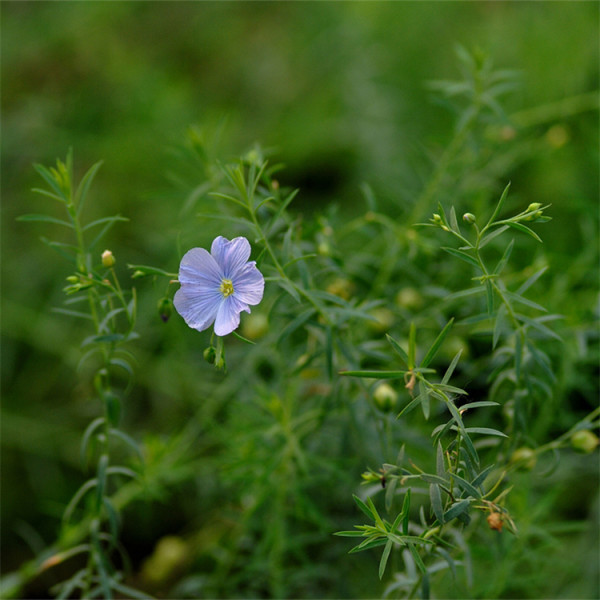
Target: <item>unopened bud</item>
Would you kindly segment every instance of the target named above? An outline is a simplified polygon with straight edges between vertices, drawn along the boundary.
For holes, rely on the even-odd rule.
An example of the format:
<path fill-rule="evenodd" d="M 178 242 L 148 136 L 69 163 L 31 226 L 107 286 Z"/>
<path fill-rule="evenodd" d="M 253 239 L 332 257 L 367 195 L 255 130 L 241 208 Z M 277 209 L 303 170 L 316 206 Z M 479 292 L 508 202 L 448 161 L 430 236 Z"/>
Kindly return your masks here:
<path fill-rule="evenodd" d="M 599 438 L 590 430 L 580 430 L 571 435 L 571 445 L 575 451 L 586 454 L 593 452 L 600 442 Z"/>
<path fill-rule="evenodd" d="M 109 268 L 113 267 L 116 261 L 115 257 L 114 256 L 110 250 L 105 250 L 102 254 L 102 265 L 107 268 Z"/>
<path fill-rule="evenodd" d="M 533 449 L 526 447 L 521 447 L 514 451 L 510 459 L 510 463 L 515 466 L 520 470 L 525 471 L 529 471 L 533 469 L 537 461 L 536 453 Z"/>
<path fill-rule="evenodd" d="M 385 413 L 391 412 L 397 404 L 398 396 L 397 392 L 387 383 L 380 383 L 375 389 L 373 397 L 376 405 L 378 409 Z"/>
<path fill-rule="evenodd" d="M 172 314 L 172 310 L 173 304 L 171 298 L 165 297 L 158 301 L 158 313 L 163 322 L 167 322 Z"/>
<path fill-rule="evenodd" d="M 487 521 L 490 529 L 495 530 L 501 532 L 503 525 L 503 521 L 501 513 L 495 512 L 491 512 L 487 517 Z"/>
<path fill-rule="evenodd" d="M 80 279 L 79 277 L 75 275 L 71 275 L 66 278 L 66 282 L 67 281 L 70 283 L 74 284 L 80 281 Z"/>
<path fill-rule="evenodd" d="M 433 218 L 431 219 L 434 224 L 441 225 L 443 224 L 443 222 L 440 215 L 436 213 L 434 213 L 433 216 Z"/>
<path fill-rule="evenodd" d="M 215 363 L 216 355 L 216 349 L 211 345 L 204 350 L 203 355 L 204 359 L 210 364 L 214 364 Z"/>
<path fill-rule="evenodd" d="M 536 211 L 542 206 L 541 203 L 535 202 L 536 203 L 532 203 L 528 206 L 527 211 L 528 212 Z"/>
<path fill-rule="evenodd" d="M 475 216 L 471 213 L 465 213 L 462 218 L 463 218 L 464 221 L 470 224 L 474 224 L 476 220 Z"/>

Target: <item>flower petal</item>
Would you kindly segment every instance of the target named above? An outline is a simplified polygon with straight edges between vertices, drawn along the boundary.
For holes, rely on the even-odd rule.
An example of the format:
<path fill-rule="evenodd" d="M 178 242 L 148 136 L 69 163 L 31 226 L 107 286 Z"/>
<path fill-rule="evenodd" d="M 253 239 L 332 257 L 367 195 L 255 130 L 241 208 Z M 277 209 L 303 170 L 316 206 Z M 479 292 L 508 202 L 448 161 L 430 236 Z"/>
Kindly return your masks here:
<path fill-rule="evenodd" d="M 213 242 L 211 248 L 211 253 L 222 272 L 224 277 L 228 279 L 233 279 L 239 269 L 241 269 L 248 260 L 251 250 L 250 244 L 246 238 L 242 237 L 236 237 L 230 241 L 220 235 Z"/>
<path fill-rule="evenodd" d="M 184 255 L 180 263 L 179 278 L 180 283 L 185 284 L 195 284 L 199 283 L 212 284 L 215 289 L 219 287 L 223 274 L 213 256 L 204 249 L 200 248 L 193 248 Z"/>
<path fill-rule="evenodd" d="M 255 305 L 261 301 L 263 296 L 265 283 L 264 278 L 256 266 L 256 262 L 252 261 L 245 265 L 236 275 L 233 281 L 234 295 L 238 300 L 246 304 Z"/>
<path fill-rule="evenodd" d="M 174 300 L 174 305 L 177 311 L 184 319 L 188 326 L 199 331 L 207 329 L 215 320 L 220 306 L 223 302 L 223 296 L 218 292 L 211 294 L 197 294 L 192 290 L 190 294 L 190 286 L 183 286 L 175 293 Z"/>
<path fill-rule="evenodd" d="M 224 336 L 232 332 L 239 326 L 240 320 L 240 312 L 243 310 L 250 313 L 250 310 L 247 305 L 236 299 L 234 295 L 233 295 L 226 298 L 219 306 L 215 321 L 214 330 L 216 335 L 220 336 Z"/>

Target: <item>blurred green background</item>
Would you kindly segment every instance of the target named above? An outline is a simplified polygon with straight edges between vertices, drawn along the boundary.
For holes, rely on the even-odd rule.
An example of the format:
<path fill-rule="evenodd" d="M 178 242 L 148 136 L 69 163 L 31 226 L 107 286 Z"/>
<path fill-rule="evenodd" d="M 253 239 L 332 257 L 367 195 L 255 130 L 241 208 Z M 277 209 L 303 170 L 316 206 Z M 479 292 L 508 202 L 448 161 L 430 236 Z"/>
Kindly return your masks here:
<path fill-rule="evenodd" d="M 296 209 L 313 215 L 324 202 L 335 202 L 350 215 L 357 209 L 361 183 L 367 181 L 393 214 L 401 214 L 423 187 L 437 157 L 452 136 L 455 117 L 428 88 L 427 81 L 458 78 L 455 44 L 487 51 L 497 67 L 517 70 L 520 86 L 505 98 L 506 114 L 534 117 L 522 134 L 524 151 L 511 157 L 501 177 L 512 180 L 516 203 L 552 203 L 552 220 L 543 233 L 553 269 L 559 274 L 572 268 L 574 257 L 597 253 L 598 181 L 598 116 L 596 110 L 552 111 L 552 104 L 599 89 L 598 51 L 599 5 L 594 2 L 87 2 L 2 2 L 2 571 L 12 570 L 31 554 L 22 537 L 53 539 L 61 512 L 80 480 L 78 438 L 95 411 L 78 380 L 80 325 L 50 310 L 61 303 L 67 265 L 39 241 L 40 234 L 60 238 L 62 232 L 37 224 L 15 222 L 18 215 L 58 210 L 29 190 L 41 183 L 31 163 L 52 164 L 72 146 L 79 175 L 97 160 L 104 160 L 88 205 L 89 218 L 119 213 L 132 220 L 111 230 L 105 246 L 113 248 L 125 278 L 124 263 L 153 264 L 172 271 L 177 269 L 177 241 L 186 189 L 177 182 L 190 179 L 177 154 L 190 124 L 217 131 L 224 122 L 218 154 L 229 159 L 259 142 L 287 166 L 281 179 L 301 190 Z M 155 316 L 156 297 L 149 288 L 141 295 L 138 387 L 129 400 L 127 419 L 130 430 L 172 436 L 198 408 L 203 382 L 189 379 L 199 355 L 188 357 L 180 328 L 164 328 Z M 126 534 L 136 562 L 148 557 L 158 536 L 181 532 L 197 508 L 183 500 L 184 488 L 177 497 L 175 514 L 165 506 L 159 519 L 142 511 L 133 519 L 139 528 Z M 587 259 L 579 274 L 584 304 L 571 307 L 573 320 L 593 313 L 597 273 L 590 273 Z M 199 242 L 212 237 L 212 232 L 198 231 Z"/>

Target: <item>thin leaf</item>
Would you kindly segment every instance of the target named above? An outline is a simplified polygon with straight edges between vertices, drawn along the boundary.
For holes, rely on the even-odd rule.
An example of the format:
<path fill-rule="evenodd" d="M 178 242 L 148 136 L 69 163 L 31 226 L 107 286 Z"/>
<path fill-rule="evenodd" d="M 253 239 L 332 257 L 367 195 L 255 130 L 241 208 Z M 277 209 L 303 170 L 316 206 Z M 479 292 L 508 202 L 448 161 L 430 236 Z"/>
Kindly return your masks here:
<path fill-rule="evenodd" d="M 386 379 L 396 379 L 404 377 L 407 371 L 374 371 L 358 370 L 354 371 L 348 370 L 350 371 L 340 371 L 339 375 L 359 377 L 363 378 Z"/>
<path fill-rule="evenodd" d="M 464 430 L 469 433 L 476 433 L 484 435 L 489 435 L 501 437 L 508 437 L 507 435 L 495 429 L 483 427 L 469 427 Z"/>
<path fill-rule="evenodd" d="M 454 318 L 451 318 L 440 333 L 429 350 L 424 358 L 420 363 L 420 367 L 425 368 L 430 364 L 443 342 L 454 322 Z"/>
<path fill-rule="evenodd" d="M 511 184 L 510 181 L 505 188 L 498 202 L 494 211 L 485 227 L 486 229 L 493 223 L 497 216 L 500 212 L 506 199 Z"/>
<path fill-rule="evenodd" d="M 508 225 L 504 225 L 500 227 L 485 235 L 481 240 L 479 244 L 478 248 L 481 249 L 491 241 L 504 232 L 508 229 Z"/>
<path fill-rule="evenodd" d="M 433 512 L 435 516 L 442 525 L 444 522 L 444 516 L 441 495 L 439 485 L 435 483 L 431 483 L 429 487 L 431 504 Z"/>
<path fill-rule="evenodd" d="M 393 339 L 390 335 L 386 334 L 386 338 L 396 352 L 408 366 L 409 360 L 408 355 L 395 339 Z"/>
<path fill-rule="evenodd" d="M 474 498 L 479 499 L 481 496 L 480 492 L 470 483 L 465 479 L 461 477 L 457 474 L 453 472 L 452 477 L 462 489 Z"/>
<path fill-rule="evenodd" d="M 538 242 L 542 243 L 541 239 L 533 230 L 526 226 L 521 223 L 508 221 L 506 224 L 513 228 L 534 238 Z"/>
<path fill-rule="evenodd" d="M 477 260 L 466 252 L 454 248 L 448 247 L 441 247 L 441 249 L 450 254 L 477 268 L 477 269 L 481 269 L 481 267 Z"/>
<path fill-rule="evenodd" d="M 462 353 L 462 348 L 457 353 L 452 360 L 441 381 L 442 384 L 447 384 L 454 371 L 460 357 Z"/>
<path fill-rule="evenodd" d="M 416 360 L 416 329 L 413 321 L 410 326 L 409 333 L 408 365 L 410 371 L 412 369 L 416 366 L 415 358 Z"/>
<path fill-rule="evenodd" d="M 494 274 L 499 275 L 502 271 L 506 265 L 511 255 L 512 251 L 514 247 L 514 237 L 508 245 L 505 250 L 500 260 L 493 271 Z"/>
<path fill-rule="evenodd" d="M 362 512 L 370 519 L 374 521 L 375 519 L 374 515 L 370 508 L 357 496 L 353 494 L 353 498 L 355 502 Z"/>
<path fill-rule="evenodd" d="M 118 215 L 113 216 L 101 218 L 93 221 L 89 223 L 83 227 L 83 231 L 85 231 L 101 224 L 109 223 L 113 224 L 117 222 L 128 222 L 129 220 L 128 218 Z"/>
<path fill-rule="evenodd" d="M 99 427 L 105 423 L 105 419 L 103 417 L 99 417 L 91 422 L 84 432 L 80 448 L 80 455 L 82 464 L 85 464 L 85 459 L 88 449 L 89 444 L 91 437 Z"/>
<path fill-rule="evenodd" d="M 47 215 L 41 214 L 25 214 L 17 217 L 16 221 L 27 222 L 43 222 L 62 225 L 73 229 L 73 224 L 69 222 Z"/>
<path fill-rule="evenodd" d="M 287 325 L 281 332 L 277 340 L 277 344 L 279 344 L 301 326 L 317 312 L 312 307 L 301 313 Z"/>
<path fill-rule="evenodd" d="M 453 504 L 444 514 L 444 522 L 448 522 L 459 516 L 464 513 L 469 509 L 470 503 L 469 499 L 463 499 Z"/>
<path fill-rule="evenodd" d="M 520 296 L 540 278 L 545 272 L 548 268 L 548 266 L 545 266 L 539 270 L 528 278 L 518 289 L 515 294 Z"/>
<path fill-rule="evenodd" d="M 384 574 L 387 563 L 393 544 L 392 540 L 388 539 L 381 557 L 379 565 L 379 579 L 381 580 Z"/>
<path fill-rule="evenodd" d="M 99 161 L 92 166 L 85 174 L 81 180 L 75 193 L 74 200 L 75 205 L 77 208 L 77 214 L 80 215 L 84 205 L 89 189 L 94 178 L 103 161 Z"/>

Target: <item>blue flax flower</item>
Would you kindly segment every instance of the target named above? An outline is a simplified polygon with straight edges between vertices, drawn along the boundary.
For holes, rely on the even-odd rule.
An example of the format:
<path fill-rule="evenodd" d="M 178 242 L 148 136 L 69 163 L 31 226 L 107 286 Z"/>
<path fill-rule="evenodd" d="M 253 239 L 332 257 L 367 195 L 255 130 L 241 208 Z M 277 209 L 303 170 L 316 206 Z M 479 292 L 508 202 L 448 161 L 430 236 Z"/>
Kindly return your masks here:
<path fill-rule="evenodd" d="M 251 250 L 248 240 L 243 237 L 237 237 L 230 241 L 220 235 L 212 242 L 211 253 L 202 248 L 194 248 L 188 251 L 181 260 L 179 274 L 180 289 L 175 293 L 174 304 L 176 309 L 190 327 L 202 331 L 208 328 L 214 321 L 214 333 L 219 336 L 224 336 L 235 330 L 240 324 L 240 311 L 250 312 L 249 305 L 256 305 L 262 300 L 264 288 L 264 278 L 256 266 L 255 261 L 248 261 Z"/>

